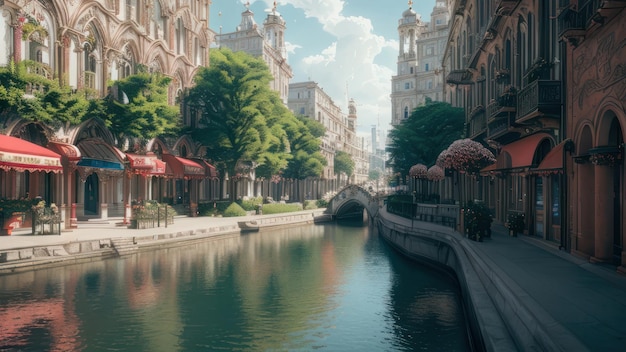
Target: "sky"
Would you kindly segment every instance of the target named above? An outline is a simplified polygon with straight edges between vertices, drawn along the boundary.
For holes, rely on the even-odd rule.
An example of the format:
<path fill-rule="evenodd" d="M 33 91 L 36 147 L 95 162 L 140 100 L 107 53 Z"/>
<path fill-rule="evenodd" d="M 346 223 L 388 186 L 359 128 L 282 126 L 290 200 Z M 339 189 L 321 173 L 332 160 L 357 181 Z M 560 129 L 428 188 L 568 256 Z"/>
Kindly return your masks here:
<path fill-rule="evenodd" d="M 288 62 L 294 74 L 291 82 L 315 81 L 346 114 L 348 110 L 348 102 L 350 98 L 355 100 L 357 111 L 357 127 L 359 134 L 370 134 L 372 126 L 378 126 L 378 130 L 389 131 L 391 119 L 391 78 L 395 74 L 399 47 L 397 26 L 403 12 L 409 8 L 408 0 L 388 0 L 384 1 L 362 0 L 277 0 L 277 10 L 286 22 L 285 40 L 288 51 Z M 245 11 L 246 0 L 211 0 L 209 27 L 217 33 L 226 33 L 235 31 L 241 20 L 241 13 Z M 250 0 L 250 10 L 255 14 L 255 20 L 260 27 L 273 5 L 273 0 Z M 428 22 L 436 0 L 414 0 L 412 8 Z"/>

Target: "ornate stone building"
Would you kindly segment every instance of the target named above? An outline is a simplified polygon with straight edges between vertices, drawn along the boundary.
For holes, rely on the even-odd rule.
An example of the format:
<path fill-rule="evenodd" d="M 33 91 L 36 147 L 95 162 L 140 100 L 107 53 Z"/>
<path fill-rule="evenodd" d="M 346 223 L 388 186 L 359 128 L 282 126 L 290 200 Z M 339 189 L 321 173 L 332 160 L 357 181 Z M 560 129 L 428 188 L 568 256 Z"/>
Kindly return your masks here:
<path fill-rule="evenodd" d="M 286 25 L 284 20 L 280 14 L 276 11 L 276 2 L 274 2 L 274 6 L 267 16 L 261 29 L 254 20 L 254 14 L 249 8 L 249 3 L 246 4 L 246 9 L 242 14 L 241 22 L 234 32 L 224 33 L 217 34 L 217 44 L 221 47 L 226 47 L 234 51 L 244 51 L 256 57 L 262 58 L 268 66 L 274 78 L 270 84 L 272 89 L 280 94 L 281 99 L 287 104 L 289 92 L 289 86 L 290 80 L 293 76 L 291 69 L 287 62 L 287 54 L 285 44 L 285 35 Z"/>
<path fill-rule="evenodd" d="M 442 57 L 448 37 L 448 30 L 449 14 L 444 0 L 437 0 L 429 22 L 423 22 L 420 15 L 412 9 L 412 1 L 409 1 L 409 8 L 403 14 L 398 25 L 399 40 L 400 44 L 397 65 L 397 74 L 392 77 L 392 91 L 391 95 L 392 111 L 392 125 L 397 125 L 410 116 L 414 109 L 425 102 L 427 98 L 437 102 L 443 100 L 443 76 L 441 67 Z"/>
<path fill-rule="evenodd" d="M 173 105 L 182 92 L 193 84 L 192 79 L 198 67 L 208 64 L 208 50 L 213 38 L 208 26 L 210 0 L 89 0 L 0 1 L 0 67 L 24 61 L 29 73 L 56 80 L 61 85 L 102 97 L 108 94 L 109 83 L 140 71 L 157 72 L 171 78 L 168 96 Z M 42 160 L 38 155 L 31 155 L 27 164 L 17 167 L 6 160 L 0 160 L 0 180 L 3 185 L 14 185 L 1 188 L 0 198 L 32 197 L 34 192 L 63 207 L 68 218 L 70 205 L 76 204 L 76 215 L 101 217 L 128 215 L 128 206 L 131 199 L 156 199 L 193 204 L 201 196 L 209 167 L 191 158 L 202 154 L 198 146 L 184 138 L 168 141 L 158 139 L 149 142 L 142 154 L 136 154 L 133 145 L 115 139 L 101 120 L 91 119 L 77 126 L 52 127 L 36 121 L 2 118 L 2 133 L 48 148 L 58 153 L 63 172 L 46 173 L 36 165 Z M 15 159 L 23 151 L 2 154 Z M 36 84 L 29 84 L 29 93 L 40 89 Z M 65 222 L 67 227 L 76 225 L 74 218 Z"/>
<path fill-rule="evenodd" d="M 347 116 L 333 100 L 316 82 L 308 81 L 309 82 L 294 83 L 290 84 L 288 108 L 296 115 L 309 117 L 321 123 L 326 129 L 326 134 L 322 138 L 321 151 L 328 163 L 323 172 L 322 179 L 335 179 L 334 164 L 334 156 L 337 151 L 344 151 L 350 155 L 355 163 L 355 171 L 350 183 L 362 183 L 367 180 L 369 165 L 369 155 L 364 146 L 363 140 L 356 135 L 357 111 L 355 101 L 350 99 Z"/>
<path fill-rule="evenodd" d="M 446 100 L 466 109 L 466 136 L 491 147 L 497 157 L 497 163 L 481 171 L 480 182 L 466 182 L 474 197 L 482 199 L 493 209 L 496 219 L 504 223 L 514 214 L 523 214 L 525 218 L 525 233 L 555 244 L 566 250 L 594 261 L 612 263 L 623 271 L 626 256 L 623 247 L 626 236 L 624 202 L 625 198 L 623 152 L 626 103 L 624 66 L 626 59 L 624 40 L 626 36 L 626 3 L 622 1 L 608 2 L 589 0 L 584 1 L 478 0 L 450 0 L 448 6 L 454 19 L 450 26 L 449 44 L 444 57 L 444 68 L 446 76 Z"/>
<path fill-rule="evenodd" d="M 483 171 L 483 183 L 468 182 L 468 186 L 493 209 L 496 219 L 505 223 L 511 214 L 525 214 L 526 233 L 564 245 L 564 194 L 563 162 L 548 166 L 542 162 L 556 157 L 551 155 L 560 153 L 561 161 L 564 151 L 562 97 L 562 65 L 554 59 L 561 57 L 562 46 L 558 40 L 558 29 L 552 17 L 556 15 L 557 5 L 555 1 L 449 1 L 455 20 L 451 23 L 449 44 L 444 57 L 446 76 L 446 99 L 454 105 L 464 107 L 466 114 L 466 136 L 491 147 L 497 156 L 497 163 Z"/>

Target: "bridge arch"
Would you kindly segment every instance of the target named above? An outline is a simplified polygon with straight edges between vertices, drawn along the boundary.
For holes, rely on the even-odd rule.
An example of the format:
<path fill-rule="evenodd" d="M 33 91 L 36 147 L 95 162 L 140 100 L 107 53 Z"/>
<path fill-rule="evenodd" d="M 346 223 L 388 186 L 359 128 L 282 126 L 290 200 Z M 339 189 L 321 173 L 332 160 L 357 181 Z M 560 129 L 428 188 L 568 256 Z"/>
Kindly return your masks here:
<path fill-rule="evenodd" d="M 325 215 L 333 218 L 333 219 L 349 213 L 357 209 L 364 208 L 367 212 L 369 218 L 372 219 L 377 216 L 380 206 L 378 197 L 373 193 L 357 185 L 348 185 L 337 192 L 337 194 L 330 200 L 324 213 Z"/>

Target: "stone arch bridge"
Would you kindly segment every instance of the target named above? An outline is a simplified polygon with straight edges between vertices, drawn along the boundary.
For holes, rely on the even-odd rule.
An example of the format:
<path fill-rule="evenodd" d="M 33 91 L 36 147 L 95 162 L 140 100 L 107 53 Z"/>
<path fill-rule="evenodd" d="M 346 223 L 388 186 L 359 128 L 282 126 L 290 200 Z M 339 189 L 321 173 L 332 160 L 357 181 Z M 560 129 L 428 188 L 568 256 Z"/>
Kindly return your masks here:
<path fill-rule="evenodd" d="M 326 221 L 357 216 L 360 214 L 362 217 L 363 209 L 365 209 L 369 218 L 372 219 L 377 216 L 380 206 L 380 200 L 375 194 L 357 185 L 347 185 L 339 191 L 329 202 L 323 215 L 315 219 L 318 221 Z"/>

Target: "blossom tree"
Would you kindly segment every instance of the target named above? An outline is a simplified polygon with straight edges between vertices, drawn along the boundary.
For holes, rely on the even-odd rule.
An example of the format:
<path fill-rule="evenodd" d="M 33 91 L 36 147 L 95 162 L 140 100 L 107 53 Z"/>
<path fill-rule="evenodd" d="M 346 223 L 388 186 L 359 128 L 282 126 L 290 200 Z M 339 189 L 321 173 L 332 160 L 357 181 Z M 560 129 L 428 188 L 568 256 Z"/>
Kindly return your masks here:
<path fill-rule="evenodd" d="M 426 165 L 419 163 L 412 166 L 409 171 L 409 175 L 414 181 L 414 191 L 418 190 L 417 189 L 417 180 L 419 179 L 421 180 L 426 179 L 427 175 L 427 171 L 428 169 Z M 422 183 L 420 186 L 420 192 L 422 193 L 424 192 Z"/>
<path fill-rule="evenodd" d="M 494 163 L 495 163 L 495 158 L 492 152 L 479 143 L 470 139 L 461 139 L 455 141 L 445 150 L 440 154 L 437 160 L 437 164 L 441 167 L 446 168 L 453 169 L 461 173 L 466 173 L 472 175 L 476 175 L 481 169 Z"/>
<path fill-rule="evenodd" d="M 443 168 L 437 165 L 434 165 L 428 169 L 426 178 L 427 177 L 429 181 L 437 182 L 442 180 L 446 177 L 445 176 Z"/>
<path fill-rule="evenodd" d="M 468 139 L 461 139 L 455 141 L 445 150 L 441 152 L 437 160 L 437 165 L 441 167 L 458 171 L 461 174 L 465 174 L 470 176 L 474 176 L 478 175 L 479 171 L 485 167 L 495 163 L 495 158 L 492 152 L 478 142 Z M 468 195 L 470 200 L 473 198 L 472 194 L 467 195 L 462 189 L 467 180 L 458 179 L 459 185 L 458 189 L 459 193 L 459 199 Z M 469 191 L 472 192 L 472 186 L 470 185 Z"/>

